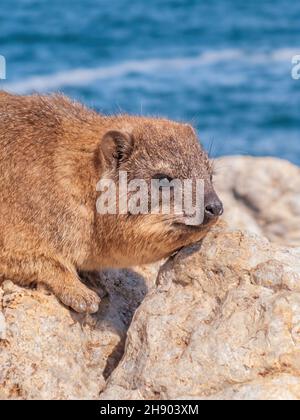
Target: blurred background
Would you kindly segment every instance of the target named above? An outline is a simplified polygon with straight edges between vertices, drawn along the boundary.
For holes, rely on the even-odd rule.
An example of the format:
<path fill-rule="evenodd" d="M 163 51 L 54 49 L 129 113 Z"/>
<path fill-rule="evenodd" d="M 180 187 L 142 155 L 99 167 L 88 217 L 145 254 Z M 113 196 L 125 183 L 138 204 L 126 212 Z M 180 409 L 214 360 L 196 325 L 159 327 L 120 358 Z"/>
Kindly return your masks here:
<path fill-rule="evenodd" d="M 270 155 L 286 158 L 300 165 L 300 81 L 291 77 L 293 55 L 300 54 L 300 2 L 287 0 L 225 0 L 151 0 L 147 1 L 129 0 L 50 0 L 1 0 L 0 19 L 0 54 L 5 56 L 7 64 L 7 80 L 0 82 L 0 87 L 16 93 L 46 92 L 61 91 L 104 113 L 124 112 L 165 117 L 191 122 L 197 127 L 201 140 L 207 148 L 212 148 L 212 156 L 228 154 Z"/>

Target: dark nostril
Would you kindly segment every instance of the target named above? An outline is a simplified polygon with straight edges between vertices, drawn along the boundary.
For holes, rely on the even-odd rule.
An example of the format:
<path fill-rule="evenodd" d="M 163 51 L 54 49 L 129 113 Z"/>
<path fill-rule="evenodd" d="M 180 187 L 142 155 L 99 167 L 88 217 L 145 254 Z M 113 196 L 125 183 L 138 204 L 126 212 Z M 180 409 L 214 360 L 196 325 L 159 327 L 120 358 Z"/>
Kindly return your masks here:
<path fill-rule="evenodd" d="M 209 204 L 205 207 L 205 211 L 208 217 L 209 216 L 211 218 L 221 216 L 223 213 L 223 206 L 221 202 L 217 201 Z"/>

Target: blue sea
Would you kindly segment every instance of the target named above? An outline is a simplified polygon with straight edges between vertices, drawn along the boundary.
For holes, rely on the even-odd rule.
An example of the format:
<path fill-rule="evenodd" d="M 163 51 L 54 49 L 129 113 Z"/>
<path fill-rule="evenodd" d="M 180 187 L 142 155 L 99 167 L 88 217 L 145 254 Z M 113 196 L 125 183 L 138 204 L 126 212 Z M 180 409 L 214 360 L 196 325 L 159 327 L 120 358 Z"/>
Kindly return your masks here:
<path fill-rule="evenodd" d="M 1 0 L 0 19 L 0 54 L 6 58 L 7 79 L 0 81 L 0 87 L 16 93 L 47 92 L 63 92 L 104 113 L 126 112 L 130 113 L 165 117 L 191 122 L 197 127 L 201 139 L 207 148 L 212 148 L 212 156 L 232 154 L 271 155 L 288 159 L 300 165 L 300 81 L 292 78 L 292 57 L 300 53 L 300 2 L 288 0 L 184 0 L 151 0 L 147 1 L 129 0 L 50 0 Z"/>

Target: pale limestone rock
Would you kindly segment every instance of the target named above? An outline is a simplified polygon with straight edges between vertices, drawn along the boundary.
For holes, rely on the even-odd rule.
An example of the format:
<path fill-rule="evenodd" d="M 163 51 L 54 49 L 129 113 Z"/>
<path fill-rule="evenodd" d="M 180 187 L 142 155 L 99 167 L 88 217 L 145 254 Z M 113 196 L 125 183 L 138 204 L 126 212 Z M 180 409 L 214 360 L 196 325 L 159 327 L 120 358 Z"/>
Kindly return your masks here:
<path fill-rule="evenodd" d="M 161 270 L 155 286 L 159 264 L 130 270 L 113 270 L 102 273 L 101 278 L 91 282 L 100 294 L 99 283 L 110 293 L 103 298 L 99 314 L 85 317 L 74 314 L 45 292 L 20 288 L 7 281 L 0 288 L 0 399 L 98 399 L 143 399 L 147 398 L 204 399 L 300 399 L 300 248 L 283 249 L 256 235 L 234 231 L 237 227 L 267 237 L 273 242 L 290 246 L 300 246 L 300 180 L 299 169 L 288 163 L 274 159 L 236 158 L 222 158 L 217 163 L 218 176 L 217 187 L 225 204 L 225 215 L 231 230 L 216 228 L 204 241 L 201 247 L 194 246 L 181 252 L 166 263 Z M 150 289 L 148 295 L 132 320 L 133 314 Z M 124 353 L 124 346 L 127 330 L 132 321 Z"/>
<path fill-rule="evenodd" d="M 273 158 L 233 157 L 224 157 L 215 162 L 216 176 L 216 187 L 225 205 L 225 211 L 224 218 L 232 228 L 250 231 L 265 236 L 271 241 L 287 246 L 300 246 L 300 169 L 289 162 Z"/>
<path fill-rule="evenodd" d="M 216 394 L 211 397 L 205 398 L 209 400 L 282 400 L 299 400 L 299 377 L 285 373 L 283 374 L 279 374 L 269 378 L 258 379 L 252 383 L 233 386 L 226 389 L 222 392 Z"/>
<path fill-rule="evenodd" d="M 149 293 L 135 315 L 129 331 L 124 358 L 108 380 L 107 387 L 101 395 L 101 399 L 150 399 L 154 398 L 165 399 L 282 399 L 300 399 L 300 249 L 282 249 L 255 235 L 240 232 L 222 231 L 215 229 L 204 241 L 202 245 L 183 250 L 163 266 L 158 278 L 158 288 Z"/>
<path fill-rule="evenodd" d="M 1 311 L 0 313 L 0 340 L 5 340 L 6 338 L 6 324 L 4 316 Z"/>
<path fill-rule="evenodd" d="M 97 399 L 105 384 L 105 379 L 117 365 L 123 353 L 126 332 L 134 312 L 155 280 L 157 271 L 153 268 L 139 268 L 140 274 L 131 270 L 115 270 L 102 273 L 101 279 L 95 279 L 91 285 L 96 288 L 101 283 L 109 293 L 102 301 L 100 311 L 94 316 L 82 316 L 74 313 L 57 301 L 55 297 L 41 290 L 32 290 L 21 288 L 8 281 L 4 282 L 0 290 L 0 399 Z"/>

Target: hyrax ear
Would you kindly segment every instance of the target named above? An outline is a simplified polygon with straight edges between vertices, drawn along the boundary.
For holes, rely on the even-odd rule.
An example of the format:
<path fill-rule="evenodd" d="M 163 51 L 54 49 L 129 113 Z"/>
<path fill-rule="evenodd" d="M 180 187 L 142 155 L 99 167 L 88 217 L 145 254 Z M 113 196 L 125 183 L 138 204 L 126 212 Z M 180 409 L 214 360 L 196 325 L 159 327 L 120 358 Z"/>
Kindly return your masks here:
<path fill-rule="evenodd" d="M 133 150 L 134 142 L 133 137 L 129 133 L 118 131 L 108 131 L 104 136 L 101 143 L 101 149 L 105 159 L 108 165 L 114 165 L 118 166 L 122 162 L 126 161 L 131 154 Z"/>

